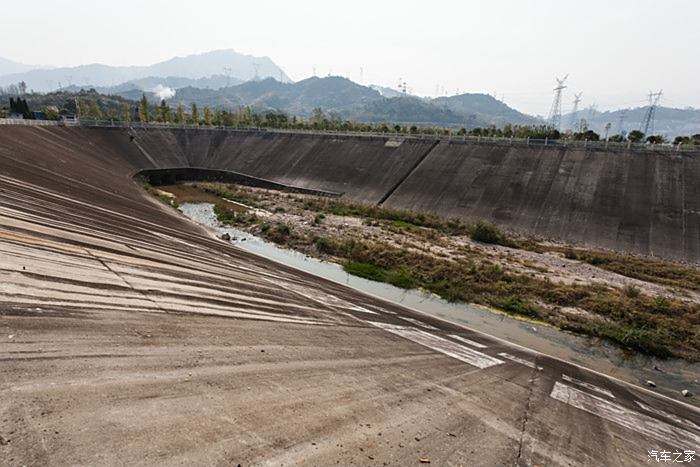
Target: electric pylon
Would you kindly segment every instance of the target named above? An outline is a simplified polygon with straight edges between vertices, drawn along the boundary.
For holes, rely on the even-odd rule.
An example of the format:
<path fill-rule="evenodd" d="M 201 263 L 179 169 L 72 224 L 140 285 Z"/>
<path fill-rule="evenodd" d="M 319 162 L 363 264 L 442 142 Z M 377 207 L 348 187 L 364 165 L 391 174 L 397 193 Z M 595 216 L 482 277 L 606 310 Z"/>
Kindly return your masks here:
<path fill-rule="evenodd" d="M 623 133 L 624 127 L 623 127 L 627 112 L 630 110 L 628 109 L 623 109 L 618 112 L 620 112 L 618 120 L 618 123 L 617 134 L 622 135 L 623 135 Z"/>
<path fill-rule="evenodd" d="M 645 135 L 649 136 L 654 133 L 654 124 L 656 108 L 658 104 L 663 93 L 663 90 L 656 93 L 650 92 L 648 95 L 649 103 L 640 129 Z M 650 135 L 649 130 L 652 130 Z"/>
<path fill-rule="evenodd" d="M 554 89 L 554 97 L 548 120 L 548 126 L 553 129 L 560 130 L 561 123 L 562 105 L 562 92 L 566 87 L 564 84 L 568 77 L 568 73 L 563 79 L 556 78 L 558 84 Z"/>
<path fill-rule="evenodd" d="M 576 124 L 578 121 L 577 116 L 578 118 L 578 108 L 579 104 L 581 101 L 582 92 L 575 94 L 575 98 L 573 102 L 573 109 L 571 114 L 570 125 L 571 130 L 574 131 L 576 130 Z"/>

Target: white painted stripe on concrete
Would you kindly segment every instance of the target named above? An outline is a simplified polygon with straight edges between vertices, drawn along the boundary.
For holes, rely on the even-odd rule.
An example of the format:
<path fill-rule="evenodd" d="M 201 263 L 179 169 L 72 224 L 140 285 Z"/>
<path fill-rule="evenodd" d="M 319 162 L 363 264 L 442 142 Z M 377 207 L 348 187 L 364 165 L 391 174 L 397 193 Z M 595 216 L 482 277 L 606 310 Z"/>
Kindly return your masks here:
<path fill-rule="evenodd" d="M 557 381 L 550 394 L 552 398 L 604 419 L 647 437 L 652 438 L 687 449 L 693 449 L 700 446 L 700 436 L 658 420 L 646 415 L 633 411 L 611 401 L 580 390 Z"/>
<path fill-rule="evenodd" d="M 401 319 L 426 329 L 435 330 L 439 330 L 439 329 L 433 326 L 415 319 L 403 316 L 397 316 Z"/>
<path fill-rule="evenodd" d="M 482 349 L 487 348 L 487 346 L 482 344 L 463 337 L 458 335 L 449 335 L 449 337 L 453 338 L 473 347 Z"/>
<path fill-rule="evenodd" d="M 315 302 L 331 308 L 342 308 L 369 314 L 378 315 L 378 313 L 356 304 L 349 302 L 329 293 L 296 284 L 277 281 L 270 281 L 277 284 L 284 289 L 290 290 Z"/>
<path fill-rule="evenodd" d="M 635 402 L 638 406 L 644 410 L 669 419 L 674 421 L 682 425 L 686 425 L 695 430 L 700 431 L 700 426 L 688 420 L 671 413 L 652 407 L 641 402 L 635 400 Z"/>
<path fill-rule="evenodd" d="M 390 332 L 446 355 L 476 367 L 483 369 L 500 364 L 504 362 L 491 356 L 468 348 L 454 342 L 418 329 L 401 326 L 375 322 L 368 322 L 372 325 Z"/>
<path fill-rule="evenodd" d="M 541 372 L 544 368 L 535 364 L 536 363 L 521 358 L 508 353 L 503 352 L 498 354 L 500 356 L 534 369 L 536 369 Z"/>
<path fill-rule="evenodd" d="M 607 396 L 611 398 L 615 398 L 615 396 L 608 390 L 580 380 L 569 376 L 565 374 L 562 374 L 562 378 L 563 380 L 574 384 L 578 386 L 586 388 L 599 393 Z"/>

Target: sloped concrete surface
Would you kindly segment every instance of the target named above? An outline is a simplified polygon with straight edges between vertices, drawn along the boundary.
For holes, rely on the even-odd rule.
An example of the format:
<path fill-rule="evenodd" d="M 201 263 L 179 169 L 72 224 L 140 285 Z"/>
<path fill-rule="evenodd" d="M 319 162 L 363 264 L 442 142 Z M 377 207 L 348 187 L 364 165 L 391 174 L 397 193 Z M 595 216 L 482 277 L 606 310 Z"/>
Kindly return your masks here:
<path fill-rule="evenodd" d="M 608 465 L 635 466 L 648 463 L 647 450 L 700 450 L 700 416 L 694 408 L 618 381 L 394 305 L 246 253 L 216 238 L 143 192 L 130 175 L 153 165 L 122 131 L 16 127 L 0 129 L 0 465 L 427 465 Z"/>

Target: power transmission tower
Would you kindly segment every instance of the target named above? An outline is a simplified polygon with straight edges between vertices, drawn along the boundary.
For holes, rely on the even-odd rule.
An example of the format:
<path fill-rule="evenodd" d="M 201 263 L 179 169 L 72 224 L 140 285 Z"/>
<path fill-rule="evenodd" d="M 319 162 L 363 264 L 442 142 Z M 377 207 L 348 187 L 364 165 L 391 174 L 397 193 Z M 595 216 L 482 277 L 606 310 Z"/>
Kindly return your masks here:
<path fill-rule="evenodd" d="M 604 140 L 607 141 L 608 141 L 609 133 L 610 129 L 612 126 L 613 125 L 609 122 L 605 125 L 604 129 L 605 131 L 604 136 Z"/>
<path fill-rule="evenodd" d="M 597 113 L 598 104 L 591 104 L 587 109 L 587 119 L 589 127 L 593 127 L 593 121 Z"/>
<path fill-rule="evenodd" d="M 252 64 L 254 69 L 254 80 L 257 81 L 259 80 L 259 71 L 260 65 L 256 62 L 255 62 Z"/>
<path fill-rule="evenodd" d="M 224 67 L 223 70 L 227 78 L 227 87 L 230 87 L 230 81 L 232 70 L 232 69 L 228 67 Z"/>
<path fill-rule="evenodd" d="M 649 133 L 650 129 L 652 135 L 654 132 L 654 124 L 656 108 L 658 104 L 663 93 L 663 90 L 656 93 L 650 92 L 648 95 L 649 105 L 646 111 L 640 130 L 646 135 L 650 135 Z"/>
<path fill-rule="evenodd" d="M 550 112 L 548 120 L 548 126 L 553 129 L 560 130 L 561 123 L 562 105 L 562 92 L 566 87 L 564 83 L 568 77 L 568 73 L 563 79 L 556 78 L 558 85 L 554 89 L 554 98 Z"/>
<path fill-rule="evenodd" d="M 579 94 L 575 94 L 575 96 L 572 113 L 571 112 L 570 126 L 572 131 L 575 131 L 577 122 L 578 122 L 578 108 L 579 104 L 581 101 L 582 92 L 577 93 Z"/>
<path fill-rule="evenodd" d="M 364 82 L 364 78 L 363 73 L 364 75 L 364 71 L 363 67 L 360 67 L 360 84 L 363 84 Z"/>
<path fill-rule="evenodd" d="M 398 88 L 403 94 L 407 94 L 408 90 L 407 83 L 401 78 L 399 78 L 398 87 Z"/>
<path fill-rule="evenodd" d="M 624 122 L 625 118 L 626 120 L 626 115 L 629 110 L 630 109 L 621 109 L 620 112 L 618 122 L 617 134 L 624 136 L 623 134 L 624 126 L 623 128 Z"/>

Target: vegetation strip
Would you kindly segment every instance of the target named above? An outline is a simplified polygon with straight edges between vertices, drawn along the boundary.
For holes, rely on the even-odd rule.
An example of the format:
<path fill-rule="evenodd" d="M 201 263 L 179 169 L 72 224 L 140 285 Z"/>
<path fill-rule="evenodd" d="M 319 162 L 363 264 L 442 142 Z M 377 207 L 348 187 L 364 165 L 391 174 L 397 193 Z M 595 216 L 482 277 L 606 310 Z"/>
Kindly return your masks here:
<path fill-rule="evenodd" d="M 700 361 L 700 305 L 677 297 L 644 293 L 632 284 L 620 288 L 598 283 L 581 284 L 556 281 L 516 269 L 517 258 L 510 259 L 511 263 L 499 264 L 485 252 L 488 245 L 500 245 L 506 251 L 526 251 L 544 255 L 556 255 L 651 283 L 673 287 L 680 290 L 698 290 L 699 270 L 663 260 L 635 257 L 614 253 L 547 245 L 528 239 L 515 238 L 484 222 L 468 224 L 458 220 L 349 202 L 341 199 L 329 199 L 218 184 L 205 183 L 196 185 L 203 197 L 216 196 L 215 213 L 222 223 L 235 226 L 274 242 L 319 257 L 336 261 L 349 273 L 372 280 L 384 282 L 406 289 L 419 288 L 438 295 L 446 300 L 481 304 L 519 316 L 551 324 L 561 329 L 602 338 L 643 353 L 663 357 L 680 357 L 692 361 Z M 235 201 L 257 209 L 245 211 L 223 199 Z M 575 314 L 566 310 L 582 310 Z M 381 232 L 378 236 L 368 232 Z"/>

